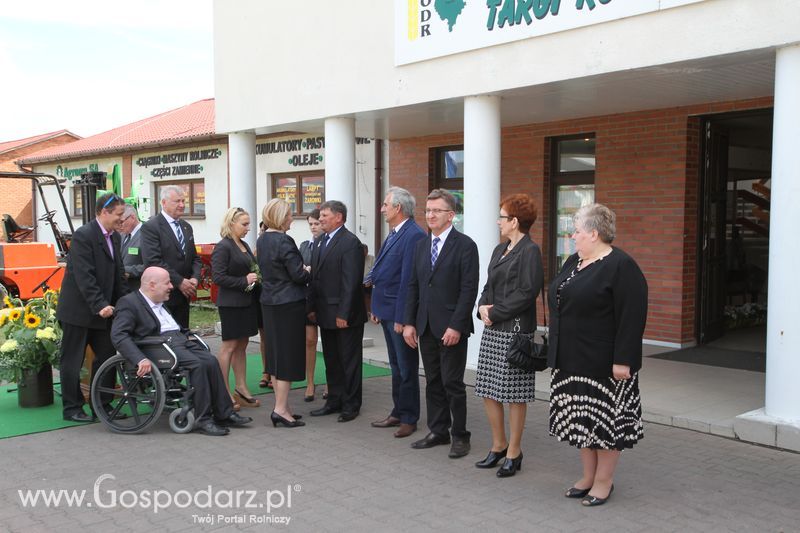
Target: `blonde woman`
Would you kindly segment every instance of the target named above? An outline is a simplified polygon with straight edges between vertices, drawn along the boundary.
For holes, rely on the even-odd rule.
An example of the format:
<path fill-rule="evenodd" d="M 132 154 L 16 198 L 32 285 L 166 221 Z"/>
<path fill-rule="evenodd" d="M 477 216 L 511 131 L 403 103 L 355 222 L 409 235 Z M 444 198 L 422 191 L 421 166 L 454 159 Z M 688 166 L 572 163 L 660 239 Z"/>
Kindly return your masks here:
<path fill-rule="evenodd" d="M 260 401 L 252 397 L 246 382 L 246 348 L 250 337 L 258 333 L 258 299 L 257 274 L 252 271 L 255 259 L 248 245 L 243 239 L 249 231 L 251 222 L 249 214 L 243 208 L 230 208 L 226 213 L 221 226 L 220 234 L 222 238 L 216 245 L 212 254 L 212 279 L 219 288 L 217 302 L 222 328 L 222 346 L 218 358 L 226 386 L 230 392 L 228 380 L 230 367 L 233 367 L 235 382 L 233 399 L 235 409 L 242 407 L 260 407 Z"/>
<path fill-rule="evenodd" d="M 302 381 L 305 377 L 305 360 L 306 286 L 312 277 L 304 266 L 302 257 L 293 239 L 285 233 L 293 222 L 289 203 L 277 198 L 268 202 L 262 212 L 262 219 L 267 228 L 259 238 L 257 244 L 258 263 L 263 276 L 263 288 L 260 299 L 266 340 L 267 370 L 272 377 L 275 394 L 275 405 L 270 417 L 273 426 L 296 427 L 305 425 L 293 414 L 288 404 L 288 395 L 292 381 Z"/>

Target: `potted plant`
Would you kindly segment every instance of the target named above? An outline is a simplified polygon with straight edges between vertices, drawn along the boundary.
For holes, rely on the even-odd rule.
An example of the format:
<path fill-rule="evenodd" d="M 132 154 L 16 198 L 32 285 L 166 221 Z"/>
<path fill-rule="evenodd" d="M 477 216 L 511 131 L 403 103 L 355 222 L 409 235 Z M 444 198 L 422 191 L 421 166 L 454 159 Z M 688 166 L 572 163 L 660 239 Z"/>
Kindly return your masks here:
<path fill-rule="evenodd" d="M 0 312 L 0 379 L 17 383 L 18 403 L 21 407 L 35 407 L 53 404 L 53 388 L 52 367 L 59 363 L 59 346 L 62 333 L 55 316 L 58 294 L 54 291 L 48 290 L 42 297 L 31 299 L 23 305 L 21 300 L 7 296 L 3 300 L 4 307 Z"/>

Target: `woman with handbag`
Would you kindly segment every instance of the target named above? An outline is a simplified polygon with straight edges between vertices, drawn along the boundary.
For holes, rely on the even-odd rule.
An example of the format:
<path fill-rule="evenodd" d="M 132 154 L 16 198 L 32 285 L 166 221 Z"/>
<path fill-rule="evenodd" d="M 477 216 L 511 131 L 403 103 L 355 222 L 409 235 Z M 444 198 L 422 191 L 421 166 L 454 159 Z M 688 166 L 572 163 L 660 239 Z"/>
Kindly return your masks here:
<path fill-rule="evenodd" d="M 478 315 L 485 325 L 480 346 L 476 379 L 476 395 L 484 399 L 484 407 L 492 430 L 492 446 L 487 456 L 475 466 L 479 468 L 493 468 L 503 459 L 502 465 L 497 471 L 497 477 L 512 477 L 521 467 L 522 458 L 521 443 L 528 403 L 534 400 L 534 372 L 510 365 L 505 356 L 514 339 L 520 334 L 530 339 L 537 326 L 536 300 L 543 283 L 543 270 L 540 249 L 530 238 L 528 234 L 537 217 L 537 211 L 533 200 L 528 194 L 513 194 L 500 203 L 500 214 L 497 221 L 503 242 L 494 249 L 489 265 L 487 282 L 478 302 Z M 504 404 L 509 404 L 509 419 L 510 439 L 505 438 Z"/>
<path fill-rule="evenodd" d="M 579 449 L 584 474 L 564 495 L 569 498 L 581 498 L 584 506 L 604 505 L 613 490 L 613 477 L 621 450 L 632 447 L 643 435 L 637 371 L 642 367 L 642 343 L 648 304 L 648 290 L 645 278 L 636 262 L 621 249 L 610 246 L 615 236 L 615 213 L 602 204 L 590 204 L 579 209 L 575 215 L 573 239 L 577 253 L 569 257 L 551 284 L 549 294 L 550 326 L 548 366 L 552 368 L 549 433 L 559 440 L 564 440 Z"/>

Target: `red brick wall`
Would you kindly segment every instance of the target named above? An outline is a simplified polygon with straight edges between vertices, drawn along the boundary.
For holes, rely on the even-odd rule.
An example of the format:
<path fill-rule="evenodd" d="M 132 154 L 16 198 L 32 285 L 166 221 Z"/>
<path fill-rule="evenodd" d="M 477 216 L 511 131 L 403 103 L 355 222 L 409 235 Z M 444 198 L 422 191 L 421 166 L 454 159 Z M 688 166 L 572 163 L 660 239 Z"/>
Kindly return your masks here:
<path fill-rule="evenodd" d="M 698 194 L 700 147 L 700 115 L 770 107 L 772 98 L 750 100 L 646 111 L 557 122 L 510 127 L 502 129 L 501 196 L 516 192 L 527 192 L 537 198 L 540 215 L 532 230 L 532 238 L 540 244 L 547 264 L 549 226 L 549 178 L 550 138 L 585 133 L 594 133 L 596 140 L 596 200 L 611 207 L 617 214 L 617 245 L 636 259 L 648 279 L 650 298 L 646 339 L 688 344 L 695 340 L 695 319 Z M 428 191 L 430 148 L 463 143 L 463 133 L 394 140 L 390 142 L 390 184 L 407 188 L 418 199 L 417 220 L 424 226 L 424 199 Z"/>

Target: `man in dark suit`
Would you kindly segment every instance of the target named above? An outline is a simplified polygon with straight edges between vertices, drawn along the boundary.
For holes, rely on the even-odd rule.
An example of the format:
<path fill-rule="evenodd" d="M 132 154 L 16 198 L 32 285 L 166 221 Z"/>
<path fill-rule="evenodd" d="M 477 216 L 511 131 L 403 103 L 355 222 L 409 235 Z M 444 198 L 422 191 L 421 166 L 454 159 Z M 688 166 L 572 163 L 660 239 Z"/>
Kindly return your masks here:
<path fill-rule="evenodd" d="M 166 335 L 172 338 L 171 347 L 177 356 L 179 365 L 189 370 L 191 383 L 194 388 L 193 403 L 196 418 L 195 429 L 212 436 L 228 435 L 228 427 L 242 426 L 251 422 L 253 418 L 241 416 L 235 412 L 217 360 L 204 346 L 186 336 L 187 330 L 181 328 L 165 308 L 164 302 L 168 300 L 172 288 L 169 272 L 159 267 L 149 267 L 142 273 L 140 289 L 127 295 L 119 300 L 111 332 L 111 339 L 120 353 L 132 363 L 137 365 L 137 375 L 142 376 L 154 371 L 152 363 L 136 344 L 136 340 L 149 336 Z"/>
<path fill-rule="evenodd" d="M 87 345 L 93 348 L 92 377 L 103 362 L 115 353 L 109 334 L 114 307 L 119 297 L 128 292 L 123 276 L 119 236 L 115 231 L 123 212 L 123 200 L 114 194 L 109 193 L 98 198 L 95 207 L 96 218 L 76 230 L 72 238 L 65 275 L 62 285 L 56 315 L 61 324 L 63 332 L 60 359 L 60 373 L 64 419 L 77 422 L 88 422 L 93 419 L 83 411 L 84 398 L 80 385 L 80 374 Z M 114 388 L 113 375 L 109 374 L 110 381 L 103 384 Z"/>
<path fill-rule="evenodd" d="M 135 207 L 126 203 L 120 223 L 121 245 L 121 254 L 124 270 L 124 276 L 131 291 L 135 291 L 139 289 L 141 275 L 145 268 L 143 262 L 141 252 L 141 229 L 143 225 L 138 217 L 138 213 Z"/>
<path fill-rule="evenodd" d="M 344 226 L 348 210 L 342 202 L 331 200 L 320 205 L 320 224 L 325 232 L 313 250 L 311 267 L 312 279 L 309 292 L 309 318 L 320 325 L 328 386 L 328 397 L 324 407 L 310 412 L 312 416 L 321 416 L 341 412 L 338 421 L 345 422 L 355 419 L 359 413 L 362 402 L 362 343 L 364 327 L 367 317 L 363 288 L 364 266 L 364 255 L 361 241 Z"/>
<path fill-rule="evenodd" d="M 174 185 L 161 187 L 161 212 L 142 226 L 141 250 L 144 266 L 160 266 L 169 272 L 171 282 L 174 288 L 168 301 L 165 305 L 181 327 L 188 328 L 189 322 L 189 302 L 196 294 L 202 263 L 196 252 L 192 227 L 182 219 L 185 207 L 185 196 L 182 188 Z"/>
<path fill-rule="evenodd" d="M 409 285 L 403 335 L 407 344 L 415 349 L 419 343 L 426 379 L 426 397 L 429 433 L 426 437 L 411 444 L 414 449 L 424 449 L 439 445 L 453 442 L 448 457 L 455 458 L 466 456 L 470 449 L 470 433 L 466 428 L 466 393 L 463 379 L 466 364 L 468 336 L 473 332 L 472 312 L 475 304 L 479 281 L 478 246 L 468 237 L 451 226 L 455 215 L 455 198 L 446 190 L 434 189 L 427 198 L 425 218 L 432 234 L 418 242 L 415 252 L 414 267 Z"/>
<path fill-rule="evenodd" d="M 415 431 L 420 412 L 419 383 L 419 355 L 417 349 L 406 344 L 402 335 L 405 322 L 406 290 L 412 274 L 415 247 L 418 241 L 426 234 L 414 221 L 415 199 L 407 190 L 393 186 L 388 192 L 380 210 L 391 229 L 365 281 L 365 286 L 372 287 L 371 312 L 370 320 L 381 324 L 386 341 L 392 375 L 392 389 L 393 409 L 385 419 L 373 422 L 371 426 L 380 428 L 400 426 L 393 436 L 400 438 L 409 436 Z"/>

